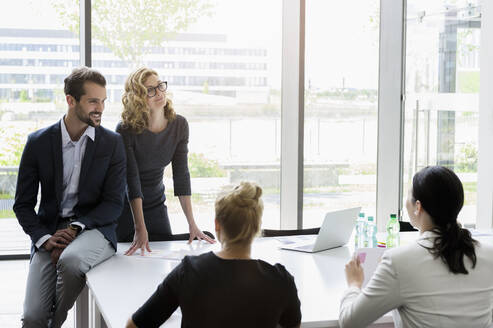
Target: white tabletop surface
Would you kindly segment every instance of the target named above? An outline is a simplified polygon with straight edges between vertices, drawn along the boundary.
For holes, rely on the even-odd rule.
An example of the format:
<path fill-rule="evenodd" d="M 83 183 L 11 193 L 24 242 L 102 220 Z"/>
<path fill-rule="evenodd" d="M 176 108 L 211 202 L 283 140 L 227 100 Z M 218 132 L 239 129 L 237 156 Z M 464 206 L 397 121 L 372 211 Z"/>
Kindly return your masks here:
<path fill-rule="evenodd" d="M 118 244 L 118 254 L 86 273 L 88 285 L 109 328 L 124 327 L 126 321 L 147 299 L 155 290 L 157 286 L 180 261 L 179 259 L 187 253 L 197 254 L 221 249 L 219 244 L 211 245 L 195 242 L 190 246 L 184 241 L 172 242 L 151 242 L 151 248 L 154 252 L 153 257 L 136 255 L 128 257 L 122 254 L 130 245 L 127 243 Z M 344 266 L 351 257 L 353 250 L 347 246 L 312 254 L 279 249 L 280 240 L 272 238 L 257 238 L 252 247 L 252 257 L 261 259 L 272 264 L 277 263 L 282 263 L 294 277 L 298 292 L 298 296 L 301 302 L 303 327 L 318 327 L 337 326 L 340 299 L 346 287 L 344 272 Z M 181 316 L 178 310 L 162 327 L 179 327 L 181 322 Z M 392 321 L 389 316 L 382 321 Z"/>
<path fill-rule="evenodd" d="M 116 255 L 91 270 L 87 274 L 88 285 L 104 318 L 109 328 L 124 327 L 126 321 L 147 299 L 155 290 L 157 286 L 178 263 L 183 256 L 189 254 L 198 254 L 210 251 L 216 251 L 220 249 L 220 244 L 211 245 L 195 242 L 190 246 L 185 241 L 151 242 L 151 248 L 154 252 L 152 256 L 126 256 L 122 253 L 129 248 L 129 243 L 118 244 L 118 251 Z M 302 309 L 302 327 L 337 327 L 340 299 L 346 287 L 344 267 L 349 260 L 353 252 L 352 245 L 345 246 L 313 254 L 278 249 L 282 242 L 274 238 L 257 238 L 254 243 L 252 249 L 252 258 L 258 258 L 270 263 L 281 263 L 294 276 Z M 181 315 L 178 309 L 162 327 L 180 327 L 181 321 Z M 412 242 L 418 235 L 414 233 L 405 233 L 402 243 Z M 392 322 L 390 315 L 386 315 L 376 322 Z"/>

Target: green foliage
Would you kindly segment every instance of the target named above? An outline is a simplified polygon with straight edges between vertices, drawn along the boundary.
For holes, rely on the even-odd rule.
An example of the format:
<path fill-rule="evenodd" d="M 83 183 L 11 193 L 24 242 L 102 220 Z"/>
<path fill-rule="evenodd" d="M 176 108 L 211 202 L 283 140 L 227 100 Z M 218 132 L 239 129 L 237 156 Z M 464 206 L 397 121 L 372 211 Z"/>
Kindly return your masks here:
<path fill-rule="evenodd" d="M 22 102 L 27 102 L 31 100 L 29 99 L 27 90 L 21 90 L 19 94 L 19 100 Z"/>
<path fill-rule="evenodd" d="M 12 127 L 0 127 L 0 166 L 19 166 L 20 160 L 25 144 L 27 131 L 23 131 Z"/>
<path fill-rule="evenodd" d="M 461 112 L 461 116 L 464 118 L 476 118 L 477 120 L 478 113 L 476 112 Z"/>
<path fill-rule="evenodd" d="M 13 210 L 0 210 L 0 219 L 5 218 L 16 218 L 16 216 Z"/>
<path fill-rule="evenodd" d="M 141 63 L 143 55 L 150 52 L 152 47 L 159 47 L 165 41 L 173 38 L 174 34 L 186 31 L 189 26 L 204 16 L 212 16 L 213 4 L 208 0 L 177 0 L 173 1 L 167 0 L 92 0 L 92 30 L 93 38 L 99 41 L 108 48 L 118 57 L 136 64 Z M 79 34 L 79 1 L 67 0 L 50 0 L 64 26 L 76 34 Z"/>
<path fill-rule="evenodd" d="M 190 153 L 188 157 L 189 161 L 189 168 L 191 177 L 222 177 L 226 176 L 226 171 L 219 166 L 217 161 L 212 160 L 208 159 L 202 154 Z"/>
<path fill-rule="evenodd" d="M 464 191 L 466 194 L 469 193 L 476 193 L 477 191 L 477 182 L 464 182 L 463 185 Z"/>
<path fill-rule="evenodd" d="M 464 201 L 464 205 L 476 205 L 477 203 L 477 182 L 464 182 L 463 184 L 465 197 Z"/>
<path fill-rule="evenodd" d="M 479 93 L 480 81 L 480 72 L 478 71 L 469 71 L 465 72 L 458 72 L 457 76 L 458 82 L 458 92 L 463 93 Z"/>
<path fill-rule="evenodd" d="M 337 175 L 375 175 L 376 173 L 376 164 L 377 163 L 373 164 L 367 163 L 369 164 L 354 164 L 347 167 L 339 167 L 335 169 Z"/>
<path fill-rule="evenodd" d="M 275 116 L 279 116 L 281 111 L 280 106 L 279 104 L 268 103 L 263 105 L 262 106 L 262 114 L 266 116 L 268 115 Z"/>
<path fill-rule="evenodd" d="M 174 192 L 173 186 L 170 186 L 172 187 L 166 189 L 165 193 L 166 197 L 166 201 L 168 208 L 168 212 L 172 204 L 172 202 L 175 207 L 178 206 L 178 201 L 179 203 L 178 197 L 175 197 Z M 193 193 L 192 191 L 191 200 L 194 205 L 196 205 L 206 201 L 202 195 L 198 193 Z"/>
<path fill-rule="evenodd" d="M 11 194 L 9 193 L 0 193 L 0 199 L 11 199 L 13 198 Z"/>
<path fill-rule="evenodd" d="M 478 43 L 474 41 L 474 37 L 473 33 L 476 33 L 475 29 L 471 28 L 462 28 L 457 30 L 457 57 L 461 65 L 463 64 L 462 60 L 470 53 L 474 52 L 474 51 L 478 52 L 480 48 Z"/>
<path fill-rule="evenodd" d="M 346 100 L 350 100 L 363 99 L 371 101 L 376 101 L 377 97 L 377 90 L 371 89 L 348 89 L 338 88 L 340 89 L 335 89 L 317 92 L 315 95 L 316 98 L 326 98 Z"/>
<path fill-rule="evenodd" d="M 461 147 L 456 163 L 455 171 L 460 172 L 477 172 L 478 157 L 478 153 L 477 149 L 475 145 L 470 143 L 468 143 Z"/>
<path fill-rule="evenodd" d="M 203 93 L 205 94 L 209 94 L 209 84 L 207 80 L 203 83 Z"/>
<path fill-rule="evenodd" d="M 52 99 L 51 98 L 43 97 L 36 97 L 35 102 L 38 103 L 48 103 L 52 102 Z"/>

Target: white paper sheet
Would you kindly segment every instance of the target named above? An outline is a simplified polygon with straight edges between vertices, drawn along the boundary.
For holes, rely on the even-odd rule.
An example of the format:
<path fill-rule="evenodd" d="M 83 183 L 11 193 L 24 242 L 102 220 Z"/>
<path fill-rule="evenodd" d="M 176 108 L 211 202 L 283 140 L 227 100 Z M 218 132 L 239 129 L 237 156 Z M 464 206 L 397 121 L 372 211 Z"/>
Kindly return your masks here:
<path fill-rule="evenodd" d="M 204 243 L 200 245 L 186 246 L 185 244 L 184 247 L 180 249 L 166 250 L 156 249 L 152 249 L 152 252 L 148 252 L 146 251 L 144 256 L 141 256 L 140 249 L 131 256 L 136 256 L 146 258 L 164 259 L 173 260 L 182 260 L 185 256 L 192 255 L 199 255 L 216 249 L 215 248 L 214 245 Z"/>
<path fill-rule="evenodd" d="M 276 240 L 280 242 L 284 245 L 288 245 L 298 243 L 314 243 L 316 239 L 316 235 L 296 235 L 294 236 L 289 236 L 275 237 Z"/>
<path fill-rule="evenodd" d="M 371 278 L 377 267 L 380 261 L 382 255 L 386 248 L 380 248 L 360 248 L 356 250 L 356 253 L 359 258 L 364 271 L 364 278 L 363 287 L 365 287 L 368 282 Z"/>

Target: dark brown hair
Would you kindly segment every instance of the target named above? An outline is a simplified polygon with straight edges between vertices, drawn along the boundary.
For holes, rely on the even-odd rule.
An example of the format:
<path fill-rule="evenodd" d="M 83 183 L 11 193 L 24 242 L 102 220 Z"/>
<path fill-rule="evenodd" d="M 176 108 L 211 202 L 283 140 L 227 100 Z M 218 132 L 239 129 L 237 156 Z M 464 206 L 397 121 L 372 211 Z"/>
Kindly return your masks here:
<path fill-rule="evenodd" d="M 106 85 L 106 81 L 103 75 L 99 72 L 91 68 L 89 68 L 84 66 L 79 68 L 74 69 L 71 74 L 64 79 L 64 91 L 65 95 L 71 95 L 79 103 L 81 96 L 85 94 L 85 91 L 83 87 L 84 83 L 88 81 L 93 82 L 103 87 L 107 86 Z"/>
<path fill-rule="evenodd" d="M 478 242 L 473 239 L 470 232 L 466 229 L 461 228 L 457 222 L 457 217 L 464 203 L 464 193 L 462 183 L 453 171 L 443 166 L 428 166 L 417 172 L 413 178 L 413 183 L 412 192 L 413 202 L 419 201 L 426 212 L 430 215 L 432 222 L 435 226 L 434 231 L 439 235 L 434 241 L 434 246 L 428 249 L 432 255 L 436 258 L 440 257 L 452 273 L 456 274 L 460 273 L 465 274 L 469 274 L 464 264 L 464 256 L 467 256 L 472 262 L 472 269 L 476 264 L 475 246 Z"/>

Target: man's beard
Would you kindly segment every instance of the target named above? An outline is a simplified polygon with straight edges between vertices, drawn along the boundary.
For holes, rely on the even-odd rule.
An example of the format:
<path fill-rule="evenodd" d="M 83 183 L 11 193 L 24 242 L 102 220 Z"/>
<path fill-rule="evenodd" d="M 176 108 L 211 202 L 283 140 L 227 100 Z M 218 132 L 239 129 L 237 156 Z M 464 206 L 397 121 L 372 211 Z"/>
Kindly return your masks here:
<path fill-rule="evenodd" d="M 89 125 L 89 126 L 96 127 L 100 125 L 100 119 L 99 122 L 96 122 L 91 119 L 91 114 L 98 114 L 102 115 L 102 113 L 98 112 L 90 112 L 86 117 L 80 105 L 81 104 L 77 104 L 75 108 L 75 111 L 76 115 L 80 121 Z"/>

